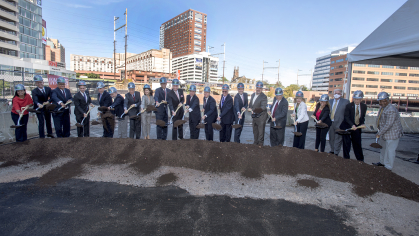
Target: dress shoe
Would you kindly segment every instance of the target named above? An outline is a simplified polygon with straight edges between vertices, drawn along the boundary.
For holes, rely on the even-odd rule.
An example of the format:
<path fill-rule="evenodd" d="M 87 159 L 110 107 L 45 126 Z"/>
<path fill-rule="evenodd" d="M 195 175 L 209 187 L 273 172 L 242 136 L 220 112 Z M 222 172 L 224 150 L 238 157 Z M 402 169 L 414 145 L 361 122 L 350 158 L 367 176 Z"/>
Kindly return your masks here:
<path fill-rule="evenodd" d="M 378 166 L 386 166 L 384 165 L 379 162 L 375 163 L 372 163 L 373 165 Z"/>
<path fill-rule="evenodd" d="M 56 137 L 52 134 L 47 134 L 47 137 L 54 138 Z"/>
<path fill-rule="evenodd" d="M 328 152 L 331 154 L 334 154 L 334 152 L 332 151 Z"/>

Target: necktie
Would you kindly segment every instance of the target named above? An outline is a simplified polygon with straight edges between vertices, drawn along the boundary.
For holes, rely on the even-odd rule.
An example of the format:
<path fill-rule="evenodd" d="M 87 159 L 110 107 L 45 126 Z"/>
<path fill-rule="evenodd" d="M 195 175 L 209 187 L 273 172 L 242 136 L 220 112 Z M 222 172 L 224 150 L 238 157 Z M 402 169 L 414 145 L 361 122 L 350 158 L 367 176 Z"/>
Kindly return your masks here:
<path fill-rule="evenodd" d="M 355 110 L 356 108 L 355 123 L 357 125 L 359 125 L 360 121 L 360 118 L 359 107 L 357 104 L 356 106 Z"/>
<path fill-rule="evenodd" d="M 65 99 L 66 94 L 65 96 L 65 91 L 63 89 L 62 92 L 64 96 Z"/>
<path fill-rule="evenodd" d="M 179 95 L 177 90 L 176 93 L 178 100 L 180 100 Z"/>
<path fill-rule="evenodd" d="M 135 92 L 132 96 L 135 103 Z"/>
<path fill-rule="evenodd" d="M 205 107 L 207 102 L 207 98 L 204 98 L 204 109 Z"/>
<path fill-rule="evenodd" d="M 166 89 L 164 89 L 164 99 L 166 102 Z"/>
<path fill-rule="evenodd" d="M 244 105 L 244 100 L 243 95 L 240 95 L 241 98 Z"/>
<path fill-rule="evenodd" d="M 100 102 L 102 95 L 102 93 L 100 93 L 99 100 Z"/>
<path fill-rule="evenodd" d="M 87 103 L 87 97 L 85 93 L 83 93 L 83 95 L 85 99 L 86 103 Z"/>
<path fill-rule="evenodd" d="M 335 112 L 337 104 L 337 101 L 335 100 L 333 105 L 331 117 L 332 121 L 334 120 Z"/>
<path fill-rule="evenodd" d="M 274 118 L 275 112 L 276 110 L 278 105 L 278 101 L 277 100 L 274 106 L 274 109 L 272 115 Z"/>
<path fill-rule="evenodd" d="M 224 100 L 224 96 L 223 95 L 221 103 L 221 107 L 223 107 Z"/>

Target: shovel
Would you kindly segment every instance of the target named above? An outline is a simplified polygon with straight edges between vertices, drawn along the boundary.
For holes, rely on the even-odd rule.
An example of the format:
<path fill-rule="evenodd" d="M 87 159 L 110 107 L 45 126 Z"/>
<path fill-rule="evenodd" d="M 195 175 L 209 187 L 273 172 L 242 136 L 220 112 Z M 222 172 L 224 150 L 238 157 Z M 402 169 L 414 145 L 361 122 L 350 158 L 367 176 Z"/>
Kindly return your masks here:
<path fill-rule="evenodd" d="M 42 112 L 38 110 L 43 109 L 39 107 L 38 107 L 37 109 L 29 108 L 28 111 L 31 112 L 37 113 L 39 114 Z M 48 102 L 44 102 L 42 105 L 44 106 L 50 103 Z"/>
<path fill-rule="evenodd" d="M 174 122 L 174 127 L 177 127 L 186 123 L 188 121 L 184 120 L 184 116 L 183 114 L 182 120 L 178 120 Z M 187 109 L 189 109 L 189 106 L 184 107 Z"/>
<path fill-rule="evenodd" d="M 76 123 L 76 126 L 81 128 L 82 126 L 83 128 L 83 123 L 86 117 L 84 117 L 82 121 L 80 122 L 82 123 Z M 88 115 L 90 112 L 94 107 L 95 106 L 91 106 L 86 114 Z"/>
<path fill-rule="evenodd" d="M 303 135 L 302 134 L 301 132 L 297 132 L 297 125 L 295 125 L 295 127 L 294 132 L 293 132 L 295 136 L 299 137 Z M 295 124 L 295 117 L 293 117 L 294 122 Z"/>
<path fill-rule="evenodd" d="M 383 147 L 378 143 L 379 139 L 380 138 L 376 138 L 376 139 L 375 143 L 370 144 L 371 147 L 380 149 Z M 370 126 L 370 129 L 373 130 L 374 130 L 373 126 Z M 379 132 L 379 129 L 378 130 Z"/>
<path fill-rule="evenodd" d="M 315 126 L 319 128 L 325 128 L 329 127 L 327 124 L 323 123 L 318 123 L 318 121 L 314 115 L 310 117 L 313 118 L 316 123 Z"/>
<path fill-rule="evenodd" d="M 99 122 L 99 118 L 95 118 L 97 119 L 93 121 L 92 120 L 91 125 L 97 125 L 102 123 Z"/>
<path fill-rule="evenodd" d="M 355 129 L 352 128 L 349 128 L 345 130 L 341 130 L 339 129 L 335 131 L 335 132 L 342 135 L 350 134 L 349 130 L 350 131 Z M 357 129 L 361 129 L 366 128 L 365 125 L 361 125 L 356 127 Z"/>
<path fill-rule="evenodd" d="M 213 130 L 214 128 L 216 131 L 220 131 L 222 130 L 222 126 L 218 123 L 221 121 L 217 121 L 217 123 L 212 123 Z M 220 114 L 219 105 L 218 103 L 217 109 L 218 117 Z"/>
<path fill-rule="evenodd" d="M 54 104 L 49 103 L 45 105 L 45 108 L 50 111 L 53 111 L 56 107 L 56 105 Z"/>
<path fill-rule="evenodd" d="M 158 111 L 157 107 L 154 105 L 148 105 L 146 109 L 147 112 Z"/>
<path fill-rule="evenodd" d="M 66 106 L 72 103 L 72 101 L 71 100 L 67 101 L 64 105 L 64 107 L 62 106 L 54 113 L 60 113 L 63 111 L 59 111 L 62 109 L 66 107 L 68 107 Z"/>
<path fill-rule="evenodd" d="M 241 125 L 240 124 L 240 120 L 242 119 L 238 119 L 237 123 L 234 125 L 232 125 L 232 128 L 237 129 L 237 128 L 241 128 L 243 126 Z M 245 111 L 246 110 L 243 110 L 240 115 L 241 117 Z"/>
<path fill-rule="evenodd" d="M 196 128 L 201 129 L 201 128 L 205 128 L 205 124 L 207 123 L 204 123 L 204 120 L 201 120 L 201 123 L 196 126 Z M 204 116 L 204 112 L 202 110 L 201 115 L 202 118 Z"/>
<path fill-rule="evenodd" d="M 124 115 L 128 114 L 128 111 L 134 107 L 136 106 L 134 104 L 132 105 L 127 109 L 127 113 L 124 112 L 120 117 L 120 119 L 122 119 Z"/>
<path fill-rule="evenodd" d="M 174 116 L 174 115 L 173 115 L 170 120 L 169 123 L 167 123 L 162 120 L 158 120 L 156 121 L 156 125 L 159 125 L 161 127 L 165 127 L 172 124 L 172 120 Z M 177 109 L 175 111 L 175 116 L 178 110 L 179 110 L 182 105 L 180 104 L 179 104 Z"/>
<path fill-rule="evenodd" d="M 272 128 L 277 129 L 281 129 L 282 127 L 278 125 L 276 125 L 276 122 L 271 121 L 274 123 L 274 127 Z M 273 118 L 271 114 L 269 112 L 268 114 L 273 121 Z"/>
<path fill-rule="evenodd" d="M 23 124 L 20 124 L 20 121 L 23 116 L 24 112 L 28 109 L 30 108 L 26 108 L 26 107 L 22 109 L 20 114 L 19 117 L 17 124 L 18 125 L 13 125 L 9 127 L 12 128 L 18 128 L 23 126 Z"/>
<path fill-rule="evenodd" d="M 131 119 L 136 119 L 140 120 L 141 118 L 141 116 L 140 115 L 148 109 L 144 109 L 142 110 L 138 113 L 136 115 L 128 117 Z"/>

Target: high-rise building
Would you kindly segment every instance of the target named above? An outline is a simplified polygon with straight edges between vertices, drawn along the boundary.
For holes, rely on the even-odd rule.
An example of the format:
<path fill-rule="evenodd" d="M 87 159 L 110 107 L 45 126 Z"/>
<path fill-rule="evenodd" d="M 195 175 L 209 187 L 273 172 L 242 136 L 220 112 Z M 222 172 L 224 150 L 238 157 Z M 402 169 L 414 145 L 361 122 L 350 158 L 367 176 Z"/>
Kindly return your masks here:
<path fill-rule="evenodd" d="M 200 52 L 205 52 L 206 44 L 207 16 L 206 14 L 190 9 L 177 16 L 162 24 L 160 28 L 160 49 L 165 48 L 169 49 L 172 53 L 173 58 L 179 57 Z"/>
<path fill-rule="evenodd" d="M 114 68 L 113 66 L 114 62 L 114 58 L 110 58 L 93 56 L 86 56 L 80 55 L 70 54 L 70 70 L 78 72 L 82 71 L 93 72 L 105 72 L 114 73 Z M 123 53 L 115 53 L 116 69 L 116 73 L 119 73 L 119 69 L 123 69 L 124 64 L 125 54 Z M 127 53 L 127 58 L 136 54 L 133 53 Z"/>
<path fill-rule="evenodd" d="M 355 47 L 346 47 L 341 49 L 333 51 L 331 53 L 321 57 L 317 58 L 312 80 L 312 90 L 315 91 L 322 91 L 326 93 L 329 91 L 330 85 L 329 86 L 330 79 L 331 67 L 333 67 L 331 64 L 331 59 L 332 61 L 334 57 L 337 57 L 345 55 L 351 52 Z"/>
<path fill-rule="evenodd" d="M 211 56 L 206 52 L 197 53 L 183 56 L 172 59 L 172 73 L 177 74 L 180 70 L 180 79 L 189 82 L 217 82 L 218 78 L 217 76 L 218 72 L 218 68 L 219 58 Z"/>
<path fill-rule="evenodd" d="M 2 0 L 4 1 L 0 1 L 0 54 L 10 56 L 15 58 L 19 57 L 19 20 L 17 15 L 19 11 L 17 1 L 6 1 Z"/>
<path fill-rule="evenodd" d="M 172 55 L 169 49 L 162 48 L 161 50 L 153 49 L 147 51 L 127 58 L 127 71 L 135 70 L 139 71 L 160 72 L 167 73 L 171 73 L 171 63 Z"/>
<path fill-rule="evenodd" d="M 41 1 L 33 0 L 19 0 L 18 3 L 18 11 L 19 15 L 18 19 L 19 25 L 20 58 L 26 58 L 45 59 L 44 54 L 44 48 L 42 42 L 42 14 Z M 5 5 L 17 2 L 17 1 L 3 0 L 4 3 L 0 3 L 0 5 Z"/>
<path fill-rule="evenodd" d="M 60 43 L 58 39 L 47 38 L 47 44 L 45 47 L 45 60 L 59 62 L 65 63 L 65 47 Z"/>

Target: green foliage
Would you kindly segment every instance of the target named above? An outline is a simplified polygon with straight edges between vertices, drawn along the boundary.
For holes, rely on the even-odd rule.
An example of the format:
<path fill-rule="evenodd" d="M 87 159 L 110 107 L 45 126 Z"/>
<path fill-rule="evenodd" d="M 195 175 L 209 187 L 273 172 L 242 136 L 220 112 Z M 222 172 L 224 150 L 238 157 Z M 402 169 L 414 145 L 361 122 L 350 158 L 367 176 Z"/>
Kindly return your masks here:
<path fill-rule="evenodd" d="M 230 81 L 225 77 L 220 78 L 218 81 L 220 82 L 227 83 Z"/>
<path fill-rule="evenodd" d="M 285 98 L 294 97 L 293 92 L 296 91 L 297 91 L 301 88 L 296 84 L 292 84 L 290 85 L 284 89 L 284 96 Z"/>

